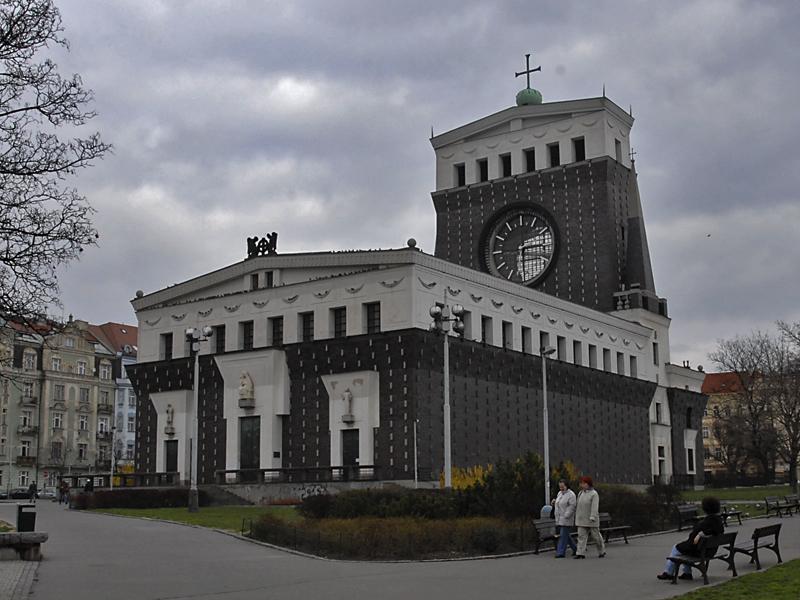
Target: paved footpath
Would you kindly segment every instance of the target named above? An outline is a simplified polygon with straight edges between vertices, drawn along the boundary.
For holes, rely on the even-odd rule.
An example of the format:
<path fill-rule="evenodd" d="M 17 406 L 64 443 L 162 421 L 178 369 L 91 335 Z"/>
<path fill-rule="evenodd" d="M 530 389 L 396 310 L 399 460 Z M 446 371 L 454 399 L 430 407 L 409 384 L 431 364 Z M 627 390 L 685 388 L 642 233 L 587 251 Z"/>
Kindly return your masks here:
<path fill-rule="evenodd" d="M 59 600 L 74 597 L 84 600 L 182 600 L 302 599 L 317 598 L 349 600 L 377 596 L 387 600 L 421 600 L 453 597 L 461 600 L 554 598 L 584 590 L 594 600 L 645 600 L 667 598 L 702 586 L 702 581 L 681 582 L 676 586 L 655 579 L 672 544 L 686 537 L 686 532 L 662 534 L 631 540 L 630 545 L 613 541 L 608 547 L 608 556 L 601 560 L 592 555 L 585 561 L 553 560 L 553 552 L 504 559 L 429 563 L 359 563 L 310 559 L 264 547 L 209 530 L 143 520 L 66 510 L 54 503 L 38 503 L 37 529 L 50 532 L 31 598 L 35 600 Z M 784 518 L 781 543 L 784 560 L 800 557 L 800 517 Z M 710 569 L 712 584 L 730 580 L 721 561 Z M 760 519 L 732 527 L 744 538 L 765 521 Z M 742 575 L 754 571 L 744 556 L 736 560 Z M 0 519 L 10 520 L 14 506 L 0 504 Z M 764 552 L 764 566 L 775 565 L 774 555 Z"/>

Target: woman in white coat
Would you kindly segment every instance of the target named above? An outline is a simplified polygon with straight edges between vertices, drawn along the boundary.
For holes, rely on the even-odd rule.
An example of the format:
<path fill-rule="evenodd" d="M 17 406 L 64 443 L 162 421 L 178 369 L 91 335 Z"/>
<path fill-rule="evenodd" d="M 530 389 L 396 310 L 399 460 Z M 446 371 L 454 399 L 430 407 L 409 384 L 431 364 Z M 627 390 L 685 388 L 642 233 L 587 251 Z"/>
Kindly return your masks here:
<path fill-rule="evenodd" d="M 559 490 L 557 497 L 553 500 L 555 523 L 560 528 L 560 532 L 555 557 L 558 558 L 564 558 L 567 546 L 571 548 L 574 556 L 577 552 L 576 545 L 571 536 L 574 529 L 575 521 L 575 515 L 577 503 L 575 493 L 569 488 L 566 480 L 562 479 L 558 482 Z"/>
<path fill-rule="evenodd" d="M 593 482 L 591 477 L 585 476 L 580 478 L 580 485 L 581 489 L 577 497 L 577 504 L 575 521 L 578 531 L 578 539 L 577 550 L 574 559 L 585 559 L 586 548 L 589 537 L 593 538 L 599 550 L 599 557 L 602 558 L 606 555 L 603 537 L 600 532 L 599 513 L 599 495 L 593 488 Z"/>

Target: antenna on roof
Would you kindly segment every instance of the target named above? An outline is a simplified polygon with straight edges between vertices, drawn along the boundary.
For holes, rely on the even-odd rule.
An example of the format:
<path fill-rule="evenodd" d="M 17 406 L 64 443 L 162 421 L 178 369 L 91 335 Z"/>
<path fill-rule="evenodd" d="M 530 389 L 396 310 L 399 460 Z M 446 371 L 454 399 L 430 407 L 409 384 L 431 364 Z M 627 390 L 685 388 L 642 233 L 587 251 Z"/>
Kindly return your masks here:
<path fill-rule="evenodd" d="M 603 83 L 602 91 L 602 95 L 604 99 L 606 96 L 606 92 L 605 83 Z"/>
<path fill-rule="evenodd" d="M 434 136 L 434 129 L 432 124 L 431 126 L 431 138 L 435 137 Z"/>
<path fill-rule="evenodd" d="M 630 104 L 629 107 L 629 114 L 632 118 L 633 117 L 632 106 L 632 104 Z"/>

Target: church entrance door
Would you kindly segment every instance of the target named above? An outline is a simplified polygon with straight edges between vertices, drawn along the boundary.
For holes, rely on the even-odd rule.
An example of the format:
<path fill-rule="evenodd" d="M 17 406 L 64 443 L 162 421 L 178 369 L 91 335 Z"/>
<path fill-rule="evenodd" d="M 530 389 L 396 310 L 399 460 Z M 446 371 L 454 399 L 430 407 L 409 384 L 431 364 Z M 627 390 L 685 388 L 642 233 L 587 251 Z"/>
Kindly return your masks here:
<path fill-rule="evenodd" d="M 344 478 L 351 479 L 355 473 L 356 469 L 352 468 L 359 465 L 359 429 L 348 429 L 342 431 L 342 464 L 344 468 Z"/>
<path fill-rule="evenodd" d="M 170 473 L 178 471 L 178 440 L 165 440 L 165 471 Z"/>
<path fill-rule="evenodd" d="M 239 431 L 240 448 L 239 457 L 240 469 L 244 470 L 260 468 L 260 416 L 254 416 L 252 417 L 242 417 L 238 420 L 240 424 Z M 241 473 L 241 481 L 246 482 L 253 482 L 258 480 L 258 473 L 254 471 Z"/>

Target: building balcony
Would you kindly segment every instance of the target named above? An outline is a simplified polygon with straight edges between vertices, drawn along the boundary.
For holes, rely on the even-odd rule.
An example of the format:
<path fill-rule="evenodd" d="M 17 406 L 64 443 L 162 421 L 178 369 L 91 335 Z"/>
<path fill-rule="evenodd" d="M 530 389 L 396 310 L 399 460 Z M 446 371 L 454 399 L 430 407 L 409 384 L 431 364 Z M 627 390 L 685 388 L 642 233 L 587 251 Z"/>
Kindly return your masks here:
<path fill-rule="evenodd" d="M 95 463 L 95 468 L 99 471 L 110 471 L 111 467 L 111 459 L 97 459 Z"/>
<path fill-rule="evenodd" d="M 34 425 L 18 425 L 17 429 L 17 433 L 21 435 L 36 435 L 38 432 L 38 427 Z"/>
<path fill-rule="evenodd" d="M 36 463 L 36 456 L 25 456 L 19 455 L 16 459 L 16 465 L 20 467 L 34 467 Z"/>
<path fill-rule="evenodd" d="M 31 396 L 22 396 L 19 401 L 19 405 L 24 406 L 38 406 L 38 398 Z"/>
<path fill-rule="evenodd" d="M 98 406 L 97 411 L 98 413 L 107 414 L 111 414 L 113 411 L 113 405 L 110 403 L 99 403 Z"/>
<path fill-rule="evenodd" d="M 97 431 L 96 436 L 97 440 L 102 441 L 110 441 L 112 437 L 112 433 L 109 431 Z"/>

